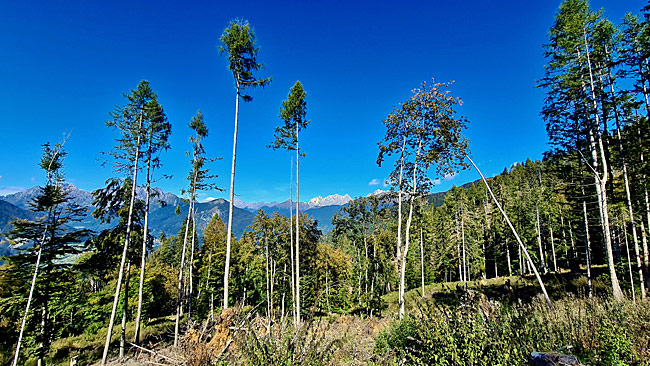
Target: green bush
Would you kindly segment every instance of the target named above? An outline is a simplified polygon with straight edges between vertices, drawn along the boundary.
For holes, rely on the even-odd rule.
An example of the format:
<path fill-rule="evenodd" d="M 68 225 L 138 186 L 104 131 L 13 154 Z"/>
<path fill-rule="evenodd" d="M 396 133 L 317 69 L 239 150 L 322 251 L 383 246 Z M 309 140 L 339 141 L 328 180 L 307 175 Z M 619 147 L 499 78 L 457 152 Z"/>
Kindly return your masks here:
<path fill-rule="evenodd" d="M 555 310 L 550 312 L 540 300 L 532 304 L 507 307 L 488 303 L 485 298 L 465 300 L 459 307 L 433 307 L 421 310 L 419 316 L 408 316 L 396 322 L 377 337 L 375 348 L 375 361 L 391 364 L 440 365 L 521 365 L 526 363 L 531 351 L 553 351 L 571 345 L 573 353 L 584 362 L 593 365 L 644 365 L 650 362 L 648 347 L 650 336 L 650 307 L 648 303 L 639 303 L 568 298 L 554 303 Z"/>

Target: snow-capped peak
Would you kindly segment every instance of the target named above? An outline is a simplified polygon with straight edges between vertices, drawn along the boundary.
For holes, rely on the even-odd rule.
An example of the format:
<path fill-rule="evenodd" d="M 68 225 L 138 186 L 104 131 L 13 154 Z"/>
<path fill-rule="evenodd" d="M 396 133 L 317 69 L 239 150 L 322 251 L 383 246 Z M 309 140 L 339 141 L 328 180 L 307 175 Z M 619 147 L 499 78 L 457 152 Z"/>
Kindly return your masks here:
<path fill-rule="evenodd" d="M 352 199 L 348 194 L 342 195 L 337 194 L 333 194 L 325 197 L 319 196 L 312 198 L 308 203 L 309 207 L 318 207 L 336 205 L 344 205 L 351 201 Z"/>

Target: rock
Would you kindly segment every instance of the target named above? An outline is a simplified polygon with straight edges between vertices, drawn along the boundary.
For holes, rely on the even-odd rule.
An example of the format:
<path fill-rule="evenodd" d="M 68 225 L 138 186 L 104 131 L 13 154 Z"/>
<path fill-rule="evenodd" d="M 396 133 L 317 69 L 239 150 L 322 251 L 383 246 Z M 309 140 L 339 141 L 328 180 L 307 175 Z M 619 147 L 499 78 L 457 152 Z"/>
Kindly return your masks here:
<path fill-rule="evenodd" d="M 580 366 L 581 364 L 575 356 L 562 354 L 555 352 L 531 352 L 530 366 Z"/>

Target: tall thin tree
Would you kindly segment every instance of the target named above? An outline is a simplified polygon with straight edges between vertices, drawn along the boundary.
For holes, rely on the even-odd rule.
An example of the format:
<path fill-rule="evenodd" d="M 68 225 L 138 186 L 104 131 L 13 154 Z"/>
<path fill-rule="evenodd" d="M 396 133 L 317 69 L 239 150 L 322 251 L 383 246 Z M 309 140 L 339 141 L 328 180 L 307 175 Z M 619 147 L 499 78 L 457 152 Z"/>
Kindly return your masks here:
<path fill-rule="evenodd" d="M 263 68 L 263 64 L 257 62 L 257 55 L 259 51 L 253 29 L 247 21 L 239 19 L 230 22 L 229 26 L 225 29 L 220 39 L 222 45 L 218 48 L 221 54 L 227 53 L 229 65 L 228 67 L 232 74 L 235 82 L 236 92 L 233 147 L 230 186 L 226 254 L 224 277 L 224 290 L 223 309 L 228 308 L 229 302 L 229 281 L 233 215 L 235 171 L 237 144 L 239 105 L 240 97 L 245 102 L 252 102 L 252 96 L 241 93 L 247 88 L 264 87 L 271 82 L 271 78 L 258 79 L 253 73 Z"/>

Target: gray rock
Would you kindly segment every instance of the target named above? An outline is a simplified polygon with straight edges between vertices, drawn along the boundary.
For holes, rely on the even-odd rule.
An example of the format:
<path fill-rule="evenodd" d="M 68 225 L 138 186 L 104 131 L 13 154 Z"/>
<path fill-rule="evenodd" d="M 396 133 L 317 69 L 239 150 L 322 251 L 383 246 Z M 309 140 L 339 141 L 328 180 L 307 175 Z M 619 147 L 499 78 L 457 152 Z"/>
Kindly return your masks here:
<path fill-rule="evenodd" d="M 580 366 L 581 364 L 575 356 L 562 354 L 555 352 L 531 352 L 530 365 L 533 366 Z"/>

